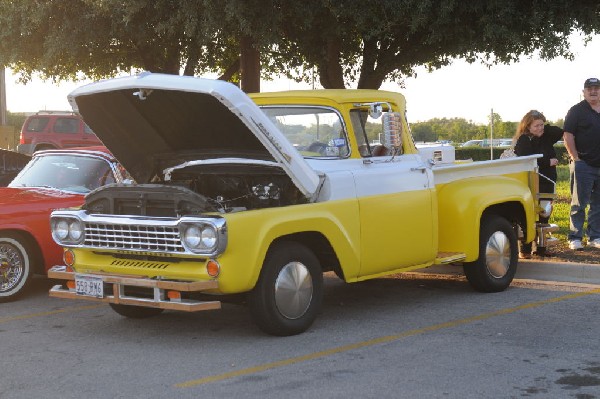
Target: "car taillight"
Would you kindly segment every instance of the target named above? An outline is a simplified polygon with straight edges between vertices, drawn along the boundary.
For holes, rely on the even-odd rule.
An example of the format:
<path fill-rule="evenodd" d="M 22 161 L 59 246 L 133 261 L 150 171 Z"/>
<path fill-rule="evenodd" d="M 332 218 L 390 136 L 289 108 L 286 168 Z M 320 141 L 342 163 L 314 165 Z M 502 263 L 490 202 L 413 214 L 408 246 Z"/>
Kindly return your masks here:
<path fill-rule="evenodd" d="M 25 138 L 22 130 L 20 134 L 20 139 L 19 143 L 22 144 L 28 144 L 25 142 Z"/>

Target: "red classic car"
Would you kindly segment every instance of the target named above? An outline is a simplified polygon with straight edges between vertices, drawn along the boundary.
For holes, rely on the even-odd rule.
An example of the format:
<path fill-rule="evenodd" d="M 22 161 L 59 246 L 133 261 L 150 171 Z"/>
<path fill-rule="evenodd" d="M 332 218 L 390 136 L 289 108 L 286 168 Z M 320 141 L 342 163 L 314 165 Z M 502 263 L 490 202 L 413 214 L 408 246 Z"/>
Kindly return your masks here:
<path fill-rule="evenodd" d="M 130 178 L 109 151 L 103 147 L 89 147 L 77 149 L 40 151 L 36 153 L 30 161 L 7 187 L 0 187 L 0 302 L 15 298 L 25 290 L 33 274 L 45 274 L 50 267 L 62 263 L 62 249 L 52 240 L 49 222 L 51 210 L 83 205 L 85 194 L 103 185 L 113 183 L 121 183 Z"/>

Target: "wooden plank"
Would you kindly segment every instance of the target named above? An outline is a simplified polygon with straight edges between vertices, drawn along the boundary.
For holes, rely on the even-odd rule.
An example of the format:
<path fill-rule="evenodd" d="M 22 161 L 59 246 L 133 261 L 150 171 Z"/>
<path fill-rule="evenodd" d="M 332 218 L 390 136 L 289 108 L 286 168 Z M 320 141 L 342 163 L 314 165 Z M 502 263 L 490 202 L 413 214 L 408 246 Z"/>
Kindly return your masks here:
<path fill-rule="evenodd" d="M 125 276 L 95 272 L 93 273 L 82 273 L 80 274 L 101 277 L 103 282 L 111 284 L 117 283 L 123 285 L 132 286 L 173 290 L 189 292 L 194 292 L 214 289 L 218 289 L 218 281 L 214 280 L 198 281 L 171 281 L 151 279 L 145 276 Z M 65 280 L 74 280 L 76 273 L 59 270 L 49 269 L 48 274 L 49 278 Z"/>
<path fill-rule="evenodd" d="M 122 297 L 106 296 L 102 298 L 89 297 L 78 295 L 73 292 L 61 288 L 57 285 L 50 290 L 49 296 L 66 299 L 78 299 L 104 303 L 113 303 L 125 305 L 158 308 L 169 310 L 173 310 L 191 312 L 221 309 L 221 301 L 198 301 L 184 300 L 180 302 L 162 301 L 155 302 L 154 300 L 139 299 L 128 297 Z"/>

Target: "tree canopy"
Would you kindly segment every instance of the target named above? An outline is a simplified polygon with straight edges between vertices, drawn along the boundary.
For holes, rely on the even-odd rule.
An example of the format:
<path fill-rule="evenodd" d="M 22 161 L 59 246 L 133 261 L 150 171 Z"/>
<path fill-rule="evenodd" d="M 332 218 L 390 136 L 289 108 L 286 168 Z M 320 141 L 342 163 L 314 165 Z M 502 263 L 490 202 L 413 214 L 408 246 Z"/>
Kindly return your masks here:
<path fill-rule="evenodd" d="M 422 65 L 435 69 L 448 64 L 457 58 L 489 64 L 513 62 L 523 55 L 538 54 L 543 59 L 570 56 L 568 37 L 576 30 L 592 36 L 600 31 L 600 3 L 589 0 L 518 0 L 496 1 L 424 0 L 333 1 L 329 0 L 157 0 L 0 0 L 0 64 L 12 68 L 26 81 L 35 74 L 56 81 L 83 78 L 97 79 L 135 70 L 192 75 L 215 74 L 232 81 L 257 77 L 269 78 L 282 75 L 301 81 L 311 81 L 315 76 L 324 88 L 378 88 L 386 79 L 400 82 Z M 261 69 L 240 61 L 240 54 L 252 54 Z M 240 68 L 251 72 L 240 74 Z"/>

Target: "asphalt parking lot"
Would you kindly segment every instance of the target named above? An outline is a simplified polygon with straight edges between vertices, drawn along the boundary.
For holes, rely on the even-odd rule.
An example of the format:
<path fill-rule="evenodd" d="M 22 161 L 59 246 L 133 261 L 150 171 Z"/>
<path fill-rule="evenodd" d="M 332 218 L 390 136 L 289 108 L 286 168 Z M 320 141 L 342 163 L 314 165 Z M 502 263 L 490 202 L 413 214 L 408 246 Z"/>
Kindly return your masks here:
<path fill-rule="evenodd" d="M 594 264 L 546 261 L 544 260 L 519 260 L 519 266 L 515 279 L 528 279 L 542 281 L 551 281 L 565 283 L 600 284 L 600 265 Z M 437 273 L 458 276 L 462 276 L 462 267 L 454 265 L 440 265 L 418 270 L 419 273 Z"/>
<path fill-rule="evenodd" d="M 36 280 L 34 290 L 17 302 L 0 304 L 0 339 L 2 350 L 0 361 L 0 398 L 143 398 L 186 397 L 303 398 L 316 397 L 407 398 L 424 397 L 469 398 L 531 397 L 544 398 L 600 398 L 600 356 L 597 352 L 600 312 L 597 307 L 600 286 L 588 281 L 568 282 L 519 278 L 505 293 L 481 294 L 473 291 L 456 270 L 426 274 L 411 273 L 354 284 L 344 284 L 333 276 L 327 276 L 324 308 L 312 329 L 298 336 L 279 338 L 263 335 L 252 323 L 244 305 L 225 304 L 222 310 L 192 314 L 169 312 L 147 320 L 131 320 L 120 317 L 105 305 L 49 298 L 46 293 L 51 284 L 43 279 Z M 546 266 L 521 263 L 521 273 Z"/>

